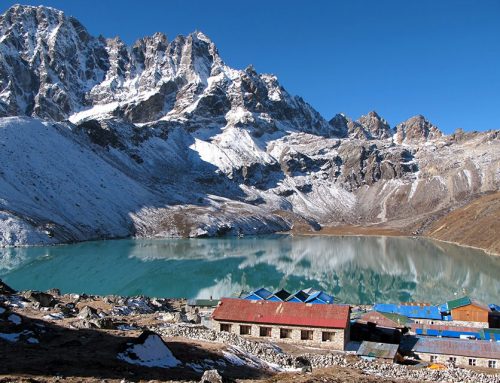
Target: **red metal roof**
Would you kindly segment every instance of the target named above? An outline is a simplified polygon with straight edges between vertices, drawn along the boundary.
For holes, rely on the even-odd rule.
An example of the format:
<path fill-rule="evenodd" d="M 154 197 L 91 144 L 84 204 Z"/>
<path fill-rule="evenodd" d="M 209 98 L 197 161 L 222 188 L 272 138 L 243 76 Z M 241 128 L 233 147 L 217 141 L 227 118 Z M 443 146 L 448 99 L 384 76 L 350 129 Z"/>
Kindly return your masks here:
<path fill-rule="evenodd" d="M 377 326 L 389 328 L 405 328 L 408 318 L 400 323 L 399 324 L 396 320 L 392 320 L 389 316 L 392 314 L 381 313 L 375 311 L 371 311 L 363 314 L 357 321 L 359 323 L 369 323 L 367 322 L 375 323 Z M 398 317 L 405 318 L 393 313 L 394 318 Z"/>
<path fill-rule="evenodd" d="M 221 321 L 253 323 L 298 326 L 332 328 L 347 328 L 350 317 L 350 306 L 346 305 L 295 303 L 289 302 L 257 301 L 227 298 L 223 298 L 218 306 L 213 313 L 213 319 Z"/>

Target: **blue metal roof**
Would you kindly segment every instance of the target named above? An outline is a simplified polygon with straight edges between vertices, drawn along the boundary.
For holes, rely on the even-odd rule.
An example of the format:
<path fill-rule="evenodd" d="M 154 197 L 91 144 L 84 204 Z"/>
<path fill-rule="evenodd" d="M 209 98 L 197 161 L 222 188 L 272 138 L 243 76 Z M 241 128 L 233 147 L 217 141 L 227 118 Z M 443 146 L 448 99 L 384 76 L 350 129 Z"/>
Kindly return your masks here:
<path fill-rule="evenodd" d="M 283 289 L 274 293 L 264 288 L 259 289 L 254 291 L 243 298 L 247 300 L 265 300 L 274 301 L 303 302 L 315 304 L 334 304 L 334 297 L 322 291 L 314 290 L 310 288 L 305 290 L 300 290 L 292 295 L 287 291 Z M 307 292 L 309 291 L 313 292 L 310 294 Z"/>
<path fill-rule="evenodd" d="M 438 307 L 441 313 L 444 313 L 449 312 L 448 306 L 447 303 L 445 303 L 438 306 Z"/>
<path fill-rule="evenodd" d="M 333 304 L 334 300 L 334 297 L 322 291 L 317 291 L 308 297 L 305 302 L 308 303 L 318 303 Z"/>
<path fill-rule="evenodd" d="M 300 290 L 294 294 L 287 299 L 287 301 L 296 302 L 305 302 L 309 297 L 309 295 L 302 290 Z"/>
<path fill-rule="evenodd" d="M 285 289 L 281 289 L 270 296 L 265 300 L 274 301 L 285 301 L 289 298 L 291 294 L 286 290 Z"/>
<path fill-rule="evenodd" d="M 264 300 L 271 296 L 272 294 L 270 291 L 264 288 L 259 288 L 261 289 L 256 290 L 244 298 L 244 299 L 251 300 Z"/>
<path fill-rule="evenodd" d="M 419 335 L 433 336 L 437 337 L 454 338 L 458 338 L 462 335 L 473 337 L 477 339 L 483 339 L 479 332 L 475 332 L 471 331 L 471 332 L 460 331 L 444 330 L 426 329 L 422 329 L 418 328 L 420 329 L 416 329 L 416 334 Z"/>
<path fill-rule="evenodd" d="M 409 318 L 420 319 L 448 320 L 443 318 L 439 309 L 437 306 L 428 306 L 406 305 L 384 304 L 375 304 L 373 308 L 376 311 L 388 313 L 393 313 L 405 316 Z"/>
<path fill-rule="evenodd" d="M 500 312 L 500 306 L 495 304 L 490 304 L 488 305 L 491 310 L 493 311 Z"/>

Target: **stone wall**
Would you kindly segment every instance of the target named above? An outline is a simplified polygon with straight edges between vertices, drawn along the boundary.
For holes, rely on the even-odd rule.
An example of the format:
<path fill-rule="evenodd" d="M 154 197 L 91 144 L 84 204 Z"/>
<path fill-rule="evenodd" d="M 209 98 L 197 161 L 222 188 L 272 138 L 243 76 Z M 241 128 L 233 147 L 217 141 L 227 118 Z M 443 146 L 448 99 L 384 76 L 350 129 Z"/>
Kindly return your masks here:
<path fill-rule="evenodd" d="M 500 369 L 500 354 L 497 359 L 485 358 L 480 358 L 470 357 L 451 355 L 444 355 L 425 353 L 415 353 L 415 355 L 423 361 L 429 362 L 440 363 L 449 363 L 453 362 L 449 359 L 452 357 L 457 359 L 452 363 L 458 366 L 469 366 L 469 359 L 475 359 L 476 363 L 475 366 L 489 368 L 489 361 L 495 361 L 496 363 L 495 369 Z"/>
<path fill-rule="evenodd" d="M 482 322 L 462 321 L 454 321 L 456 320 L 453 321 L 448 323 L 449 326 L 459 326 L 476 328 L 480 329 L 484 328 L 488 328 L 489 326 L 488 322 Z"/>
<path fill-rule="evenodd" d="M 349 329 L 316 328 L 308 327 L 286 326 L 264 325 L 219 321 L 213 321 L 212 329 L 219 332 L 225 326 L 229 326 L 229 332 L 239 335 L 256 338 L 268 338 L 278 342 L 291 343 L 318 347 L 335 350 L 344 350 L 346 345 L 349 340 Z M 271 328 L 271 337 L 264 337 L 260 335 L 260 328 Z M 312 340 L 302 340 L 302 331 L 312 331 Z M 240 326 L 250 326 L 251 330 L 250 334 L 240 334 Z M 289 337 L 284 338 L 280 335 L 282 329 L 290 331 Z M 323 341 L 323 333 L 328 333 L 332 336 L 329 341 Z"/>
<path fill-rule="evenodd" d="M 483 322 L 461 321 L 444 321 L 440 320 L 418 319 L 413 319 L 414 322 L 419 324 L 430 325 L 454 326 L 459 326 L 477 328 L 481 329 L 482 328 L 488 328 L 488 322 Z"/>

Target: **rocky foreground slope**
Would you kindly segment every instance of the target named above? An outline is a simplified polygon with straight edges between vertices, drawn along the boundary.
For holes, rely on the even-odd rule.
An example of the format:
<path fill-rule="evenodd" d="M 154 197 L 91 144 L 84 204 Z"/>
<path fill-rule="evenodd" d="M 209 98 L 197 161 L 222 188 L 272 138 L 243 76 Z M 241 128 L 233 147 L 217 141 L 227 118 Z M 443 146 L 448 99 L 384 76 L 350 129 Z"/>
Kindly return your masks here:
<path fill-rule="evenodd" d="M 393 128 L 374 111 L 355 120 L 340 114 L 328 121 L 299 97 L 290 95 L 272 75 L 258 74 L 251 65 L 244 70 L 233 70 L 223 62 L 213 42 L 200 31 L 170 41 L 161 33 L 141 39 L 129 47 L 120 40 L 91 36 L 77 20 L 48 7 L 14 6 L 0 16 L 0 228 L 0 246 L 44 244 L 128 236 L 199 236 L 253 234 L 287 230 L 298 223 L 313 228 L 326 225 L 379 225 L 421 235 L 436 218 L 484 194 L 500 189 L 500 132 L 442 134 L 439 129 L 422 116 L 414 116 Z"/>
<path fill-rule="evenodd" d="M 0 282 L 0 382 L 9 382 L 142 382 L 184 381 L 206 383 L 208 376 L 212 375 L 208 382 L 216 383 L 227 382 L 363 382 L 367 383 L 398 382 L 435 382 L 500 383 L 500 377 L 494 370 L 466 369 L 448 365 L 442 370 L 428 369 L 424 363 L 418 366 L 396 364 L 378 361 L 366 361 L 355 356 L 353 351 L 346 353 L 297 346 L 272 343 L 240 336 L 232 333 L 214 331 L 200 324 L 201 318 L 199 311 L 186 307 L 186 300 L 162 299 L 144 297 L 90 296 L 83 294 L 61 294 L 56 288 L 46 292 L 34 291 L 17 292 Z M 211 313 L 205 311 L 204 315 L 206 324 Z"/>

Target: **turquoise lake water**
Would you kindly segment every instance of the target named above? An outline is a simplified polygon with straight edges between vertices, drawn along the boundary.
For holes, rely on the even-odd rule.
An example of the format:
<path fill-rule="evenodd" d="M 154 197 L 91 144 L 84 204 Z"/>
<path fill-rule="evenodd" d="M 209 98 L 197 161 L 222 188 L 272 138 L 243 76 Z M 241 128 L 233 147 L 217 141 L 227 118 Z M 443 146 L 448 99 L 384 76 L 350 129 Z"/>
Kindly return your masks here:
<path fill-rule="evenodd" d="M 242 290 L 250 290 L 262 287 L 272 289 L 285 288 L 292 291 L 302 288 L 311 287 L 324 290 L 334 295 L 341 302 L 360 303 L 416 301 L 438 303 L 466 293 L 487 303 L 500 303 L 500 257 L 489 256 L 482 251 L 423 239 L 410 238 L 299 236 L 276 235 L 261 237 L 199 239 L 138 240 L 133 239 L 90 242 L 60 246 L 0 249 L 0 278 L 16 289 L 32 289 L 45 290 L 56 286 L 65 292 L 97 294 L 144 295 L 161 297 L 214 298 L 238 294 Z"/>

